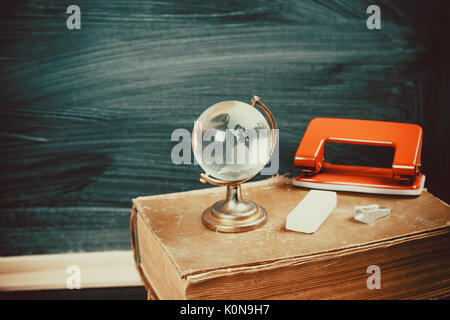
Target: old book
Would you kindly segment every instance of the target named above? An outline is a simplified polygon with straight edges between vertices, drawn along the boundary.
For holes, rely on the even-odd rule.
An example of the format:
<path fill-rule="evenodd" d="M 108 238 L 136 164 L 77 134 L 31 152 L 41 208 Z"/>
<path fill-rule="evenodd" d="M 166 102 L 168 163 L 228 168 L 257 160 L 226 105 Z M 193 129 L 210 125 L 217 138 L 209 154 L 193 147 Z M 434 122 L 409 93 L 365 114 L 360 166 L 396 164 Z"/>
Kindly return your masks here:
<path fill-rule="evenodd" d="M 225 196 L 225 187 L 216 187 L 180 193 L 134 198 L 131 220 L 132 240 L 136 263 L 148 290 L 150 298 L 169 299 L 380 299 L 441 298 L 450 297 L 450 207 L 426 191 L 417 197 L 379 196 L 350 193 L 338 193 L 337 206 L 328 218 L 314 234 L 308 234 L 285 230 L 286 217 L 306 195 L 308 190 L 292 186 L 290 180 L 282 177 L 276 177 L 262 181 L 247 183 L 242 186 L 244 197 L 256 201 L 268 211 L 268 222 L 264 227 L 250 232 L 230 234 L 210 231 L 202 225 L 201 216 L 204 209 Z M 354 205 L 368 205 L 374 203 L 391 209 L 391 214 L 369 225 L 355 221 L 353 217 Z M 372 270 L 369 266 L 379 266 L 380 289 L 370 289 Z"/>

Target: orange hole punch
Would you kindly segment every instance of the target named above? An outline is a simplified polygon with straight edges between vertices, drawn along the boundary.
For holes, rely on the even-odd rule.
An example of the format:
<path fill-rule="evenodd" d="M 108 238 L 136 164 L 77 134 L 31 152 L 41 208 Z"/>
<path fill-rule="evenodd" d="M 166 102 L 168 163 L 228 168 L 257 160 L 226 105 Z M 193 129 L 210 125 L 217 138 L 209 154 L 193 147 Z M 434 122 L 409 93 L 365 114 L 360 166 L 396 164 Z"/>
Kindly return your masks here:
<path fill-rule="evenodd" d="M 300 175 L 293 179 L 294 185 L 308 188 L 381 194 L 406 195 L 420 195 L 423 189 L 426 177 L 420 171 L 423 130 L 419 125 L 412 124 L 378 121 L 329 118 L 315 118 L 309 124 L 295 155 L 294 165 L 300 168 Z M 394 147 L 395 151 L 392 168 L 381 168 L 345 165 L 335 165 L 324 162 L 324 145 L 329 142 Z"/>

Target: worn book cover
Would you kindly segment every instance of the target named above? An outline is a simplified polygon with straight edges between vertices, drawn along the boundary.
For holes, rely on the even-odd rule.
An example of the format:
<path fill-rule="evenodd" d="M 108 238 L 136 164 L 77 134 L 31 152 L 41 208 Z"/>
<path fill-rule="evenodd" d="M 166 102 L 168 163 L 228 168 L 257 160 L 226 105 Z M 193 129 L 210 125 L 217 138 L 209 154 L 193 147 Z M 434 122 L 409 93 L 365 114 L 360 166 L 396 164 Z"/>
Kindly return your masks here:
<path fill-rule="evenodd" d="M 217 187 L 172 194 L 134 198 L 131 220 L 132 241 L 136 263 L 146 285 L 150 298 L 169 299 L 386 299 L 441 298 L 450 296 L 450 207 L 426 191 L 417 197 L 384 196 L 350 193 L 338 193 L 337 206 L 317 231 L 313 235 L 285 230 L 286 216 L 305 197 L 309 190 L 292 186 L 290 179 L 282 177 L 275 177 L 267 180 L 243 184 L 243 197 L 256 201 L 268 211 L 268 221 L 263 228 L 244 233 L 224 233 L 214 232 L 203 226 L 201 219 L 202 211 L 225 195 L 225 187 Z M 375 204 L 391 208 L 391 214 L 371 224 L 365 224 L 354 220 L 354 206 Z M 373 268 L 380 268 L 380 288 L 372 288 L 369 282 Z"/>

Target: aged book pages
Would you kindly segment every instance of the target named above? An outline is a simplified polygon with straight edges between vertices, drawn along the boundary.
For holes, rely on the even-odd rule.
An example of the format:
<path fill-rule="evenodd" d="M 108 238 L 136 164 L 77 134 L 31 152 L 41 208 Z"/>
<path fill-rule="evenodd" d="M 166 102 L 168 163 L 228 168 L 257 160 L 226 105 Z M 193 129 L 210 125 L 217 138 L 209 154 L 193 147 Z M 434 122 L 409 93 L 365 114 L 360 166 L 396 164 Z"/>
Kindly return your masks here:
<path fill-rule="evenodd" d="M 138 265 L 154 295 L 163 299 L 197 298 L 202 299 L 242 299 L 275 298 L 287 299 L 330 298 L 400 298 L 441 297 L 450 294 L 450 261 L 448 253 L 450 248 L 450 210 L 449 206 L 425 191 L 420 197 L 402 197 L 371 195 L 351 193 L 338 193 L 337 207 L 315 234 L 306 234 L 285 230 L 286 215 L 301 201 L 308 191 L 291 185 L 289 179 L 277 177 L 243 185 L 243 197 L 256 201 L 268 211 L 268 223 L 260 229 L 245 233 L 229 234 L 210 231 L 201 224 L 202 211 L 225 195 L 225 188 L 217 187 L 180 193 L 137 198 L 133 200 L 135 246 Z M 357 205 L 368 205 L 374 203 L 391 208 L 391 215 L 369 225 L 353 221 L 353 207 Z M 366 268 L 373 264 L 381 266 L 383 290 L 369 290 L 366 285 Z"/>

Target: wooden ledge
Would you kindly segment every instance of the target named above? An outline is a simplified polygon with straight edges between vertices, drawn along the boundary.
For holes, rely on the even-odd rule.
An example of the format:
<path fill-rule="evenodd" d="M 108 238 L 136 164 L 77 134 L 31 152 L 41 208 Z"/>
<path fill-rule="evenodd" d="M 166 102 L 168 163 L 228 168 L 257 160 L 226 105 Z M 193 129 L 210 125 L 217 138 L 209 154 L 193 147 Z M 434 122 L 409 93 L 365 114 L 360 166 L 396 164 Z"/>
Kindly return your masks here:
<path fill-rule="evenodd" d="M 81 280 L 81 289 L 90 288 L 125 287 L 144 286 L 135 267 L 133 257 L 132 251 L 110 251 L 108 252 L 74 253 L 62 254 L 20 256 L 6 257 L 0 257 L 0 291 L 23 291 L 36 290 L 67 289 L 66 283 L 68 279 L 73 273 L 67 273 L 68 266 L 75 265 L 80 266 Z"/>

